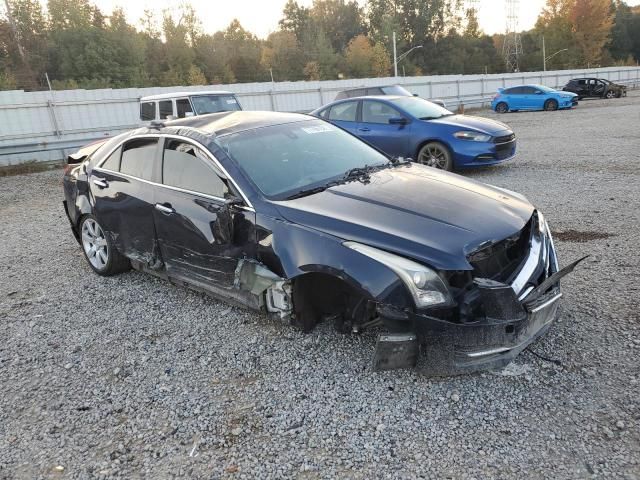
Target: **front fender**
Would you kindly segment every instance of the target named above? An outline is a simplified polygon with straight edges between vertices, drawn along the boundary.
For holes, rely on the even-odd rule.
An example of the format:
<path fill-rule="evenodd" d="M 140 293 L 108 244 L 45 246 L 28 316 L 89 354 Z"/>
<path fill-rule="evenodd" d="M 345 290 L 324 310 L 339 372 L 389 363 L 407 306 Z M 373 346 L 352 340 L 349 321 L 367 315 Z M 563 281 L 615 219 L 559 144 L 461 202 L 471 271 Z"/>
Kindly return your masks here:
<path fill-rule="evenodd" d="M 289 280 L 310 273 L 323 273 L 332 275 L 343 280 L 366 296 L 379 303 L 394 305 L 399 308 L 413 308 L 413 301 L 404 284 L 390 268 L 343 245 L 344 240 L 310 228 L 271 218 L 261 217 L 258 222 L 260 226 L 258 230 L 258 254 L 260 261 L 277 274 Z"/>

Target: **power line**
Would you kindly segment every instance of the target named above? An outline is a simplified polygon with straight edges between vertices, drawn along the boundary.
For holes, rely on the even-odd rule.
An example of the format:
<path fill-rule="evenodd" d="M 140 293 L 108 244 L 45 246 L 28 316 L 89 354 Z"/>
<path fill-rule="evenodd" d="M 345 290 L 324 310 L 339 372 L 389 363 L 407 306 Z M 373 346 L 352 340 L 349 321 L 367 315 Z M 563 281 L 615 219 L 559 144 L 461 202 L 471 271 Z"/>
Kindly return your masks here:
<path fill-rule="evenodd" d="M 506 14 L 507 22 L 502 55 L 505 62 L 507 72 L 519 72 L 519 58 L 522 54 L 522 46 L 521 37 L 519 31 L 519 18 L 520 0 L 506 0 Z"/>

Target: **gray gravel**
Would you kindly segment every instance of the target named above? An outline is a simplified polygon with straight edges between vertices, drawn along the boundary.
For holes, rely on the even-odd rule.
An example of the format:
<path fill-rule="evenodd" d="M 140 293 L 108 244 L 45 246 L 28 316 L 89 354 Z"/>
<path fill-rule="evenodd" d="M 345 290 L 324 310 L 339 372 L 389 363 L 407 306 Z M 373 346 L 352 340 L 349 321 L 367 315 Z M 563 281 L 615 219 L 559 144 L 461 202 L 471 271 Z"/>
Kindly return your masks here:
<path fill-rule="evenodd" d="M 503 371 L 451 378 L 429 379 L 410 371 L 374 373 L 369 370 L 375 335 L 344 336 L 323 325 L 307 336 L 289 327 L 136 272 L 102 279 L 91 272 L 71 234 L 61 206 L 60 171 L 0 179 L 0 453 L 0 478 L 430 478 L 485 479 L 489 478 L 640 479 L 640 332 L 638 308 L 640 217 L 640 94 L 625 99 L 585 101 L 574 111 L 506 114 L 498 118 L 512 125 L 519 137 L 520 156 L 511 163 L 466 175 L 524 193 L 542 209 L 558 236 L 556 243 L 563 264 L 587 253 L 592 256 L 564 284 L 563 317 L 532 349 L 555 363 L 526 352 Z M 611 235 L 600 239 L 589 231 Z"/>

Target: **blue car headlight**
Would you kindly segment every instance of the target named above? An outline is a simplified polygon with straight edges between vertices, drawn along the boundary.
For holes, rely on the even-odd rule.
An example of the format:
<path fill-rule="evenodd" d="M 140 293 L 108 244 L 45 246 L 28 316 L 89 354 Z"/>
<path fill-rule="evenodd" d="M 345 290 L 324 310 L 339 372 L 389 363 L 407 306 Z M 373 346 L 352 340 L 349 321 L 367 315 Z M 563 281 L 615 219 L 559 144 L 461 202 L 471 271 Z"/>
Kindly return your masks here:
<path fill-rule="evenodd" d="M 387 266 L 396 273 L 409 290 L 418 308 L 422 308 L 439 305 L 450 305 L 453 301 L 447 287 L 444 282 L 436 272 L 425 266 L 403 257 L 366 245 L 349 241 L 343 244 L 343 245 Z"/>
<path fill-rule="evenodd" d="M 474 141 L 479 142 L 488 142 L 492 137 L 489 135 L 478 132 L 472 131 L 461 131 L 454 133 L 454 137 L 458 138 L 458 139 Z"/>

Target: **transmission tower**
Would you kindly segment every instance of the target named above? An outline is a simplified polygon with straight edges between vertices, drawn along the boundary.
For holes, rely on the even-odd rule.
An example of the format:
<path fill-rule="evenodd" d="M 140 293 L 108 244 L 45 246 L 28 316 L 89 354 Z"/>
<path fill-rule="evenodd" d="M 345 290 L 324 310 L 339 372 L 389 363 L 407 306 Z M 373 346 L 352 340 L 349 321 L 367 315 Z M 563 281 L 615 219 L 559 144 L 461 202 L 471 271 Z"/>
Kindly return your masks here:
<path fill-rule="evenodd" d="M 506 66 L 507 72 L 519 72 L 519 58 L 522 54 L 522 47 L 521 38 L 519 32 L 518 21 L 520 0 L 505 0 L 506 6 L 506 16 L 507 20 L 505 36 L 503 47 L 503 56 Z"/>

